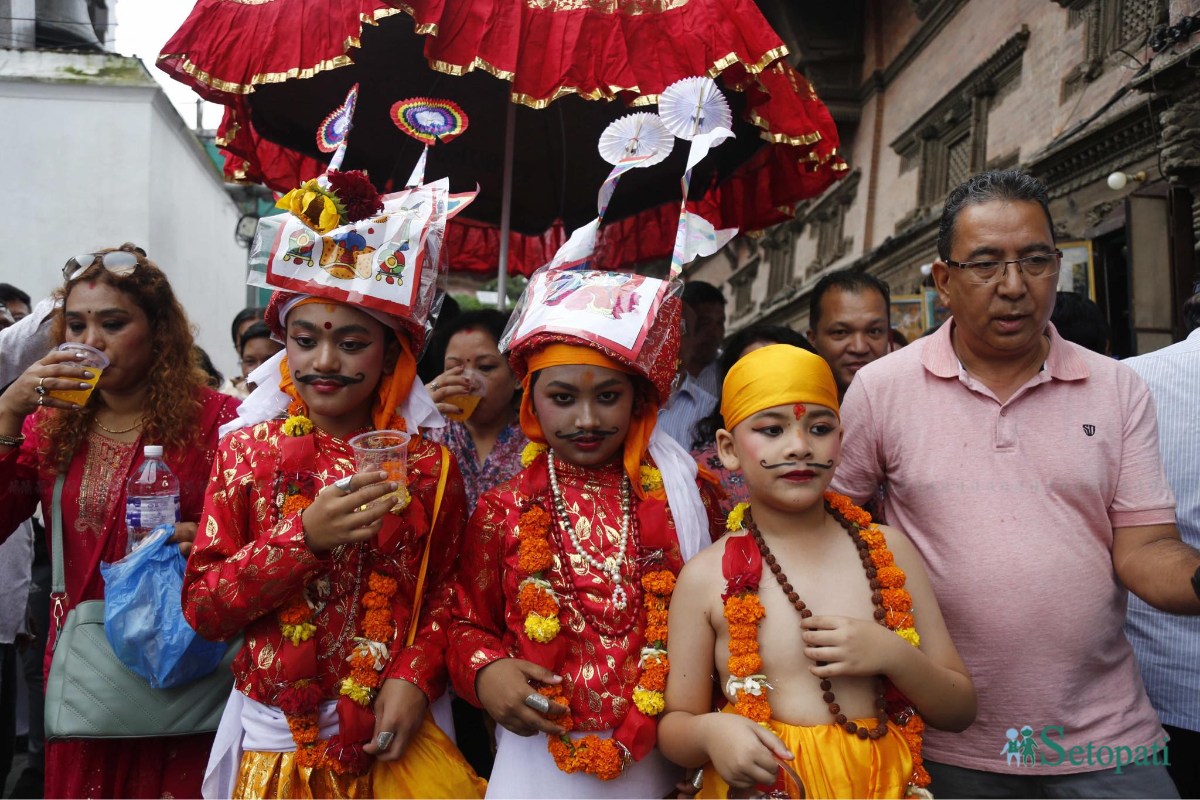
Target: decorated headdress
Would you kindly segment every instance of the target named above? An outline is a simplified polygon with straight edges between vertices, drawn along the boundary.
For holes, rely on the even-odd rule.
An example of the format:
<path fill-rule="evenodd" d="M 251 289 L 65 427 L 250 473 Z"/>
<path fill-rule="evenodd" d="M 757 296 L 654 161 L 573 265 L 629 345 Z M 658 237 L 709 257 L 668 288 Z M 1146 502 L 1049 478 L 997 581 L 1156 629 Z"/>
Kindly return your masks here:
<path fill-rule="evenodd" d="M 352 89 L 343 104 L 326 118 L 316 135 L 319 149 L 334 153 L 329 171 L 283 196 L 276 205 L 292 213 L 261 218 L 250 255 L 250 284 L 285 292 L 310 295 L 352 305 L 396 320 L 392 327 L 404 331 L 418 356 L 428 337 L 441 300 L 449 258 L 444 246 L 446 221 L 474 198 L 474 193 L 451 195 L 446 179 L 381 196 L 362 171 L 338 172 L 346 148 L 358 89 Z M 280 335 L 278 315 L 268 315 L 267 323 Z"/>
<path fill-rule="evenodd" d="M 658 407 L 667 401 L 676 371 L 682 315 L 682 267 L 696 257 L 715 253 L 737 230 L 716 230 L 705 219 L 688 211 L 685 204 L 692 168 L 717 144 L 731 136 L 729 105 L 709 78 L 690 78 L 668 87 L 660 97 L 660 114 L 636 113 L 615 121 L 600 137 L 600 154 L 614 166 L 598 193 L 598 218 L 573 232 L 551 262 L 531 276 L 499 344 L 525 386 L 521 416 L 522 428 L 532 442 L 546 442 L 531 408 L 530 370 L 552 363 L 596 363 L 643 377 L 654 390 L 633 417 L 624 447 L 623 465 L 638 496 L 645 495 L 640 478 L 641 463 L 648 452 L 659 470 L 685 558 L 691 557 L 706 540 L 707 520 L 695 486 L 696 462 L 676 442 L 655 427 Z M 622 174 L 661 162 L 671 151 L 675 135 L 691 142 L 682 187 L 681 212 L 669 274 L 666 280 L 596 268 L 592 262 L 601 221 Z M 584 357 L 581 347 L 596 353 L 600 359 Z"/>
<path fill-rule="evenodd" d="M 382 381 L 375 427 L 395 427 L 397 418 L 405 418 L 410 427 L 443 424 L 428 396 L 415 377 L 415 363 L 429 337 L 442 299 L 449 258 L 444 244 L 446 222 L 473 199 L 476 193 L 450 194 L 447 179 L 381 196 L 364 173 L 338 171 L 346 151 L 358 90 L 355 85 L 342 105 L 328 115 L 317 132 L 317 148 L 333 154 L 328 172 L 281 197 L 276 205 L 290 213 L 260 218 L 250 255 L 249 284 L 274 290 L 265 318 L 275 337 L 283 341 L 286 312 L 308 297 L 348 305 L 367 313 L 397 333 L 403 349 L 394 372 Z M 239 418 L 221 432 L 271 418 L 298 401 L 282 352 L 268 362 L 272 371 L 255 380 L 259 387 L 239 409 Z M 465 129 L 465 114 L 458 122 Z"/>
<path fill-rule="evenodd" d="M 676 368 L 682 312 L 680 276 L 684 265 L 697 257 L 714 253 L 736 234 L 736 229 L 716 230 L 702 217 L 687 210 L 685 203 L 692 170 L 713 147 L 733 135 L 728 104 L 711 78 L 687 78 L 668 87 L 660 96 L 659 113 L 635 113 L 617 120 L 601 135 L 599 153 L 614 166 L 598 193 L 598 218 L 573 232 L 552 261 L 532 275 L 500 342 L 518 376 L 525 376 L 530 354 L 552 343 L 582 343 L 627 366 L 654 386 L 656 403 L 666 403 Z M 661 163 L 670 153 L 676 136 L 691 142 L 686 169 L 681 181 L 683 200 L 669 275 L 665 281 L 635 274 L 598 269 L 592 264 L 600 225 L 620 177 L 628 171 Z"/>

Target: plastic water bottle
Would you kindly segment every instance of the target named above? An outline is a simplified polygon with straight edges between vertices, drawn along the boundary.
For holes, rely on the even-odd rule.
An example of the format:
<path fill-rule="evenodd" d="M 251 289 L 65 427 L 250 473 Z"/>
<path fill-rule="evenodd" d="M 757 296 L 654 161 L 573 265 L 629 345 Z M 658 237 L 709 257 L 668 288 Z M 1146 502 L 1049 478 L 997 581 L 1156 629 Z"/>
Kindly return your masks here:
<path fill-rule="evenodd" d="M 160 525 L 177 523 L 180 517 L 179 481 L 162 459 L 163 447 L 159 445 L 145 445 L 143 452 L 143 461 L 127 482 L 126 497 L 127 554 L 136 549 L 149 534 Z"/>

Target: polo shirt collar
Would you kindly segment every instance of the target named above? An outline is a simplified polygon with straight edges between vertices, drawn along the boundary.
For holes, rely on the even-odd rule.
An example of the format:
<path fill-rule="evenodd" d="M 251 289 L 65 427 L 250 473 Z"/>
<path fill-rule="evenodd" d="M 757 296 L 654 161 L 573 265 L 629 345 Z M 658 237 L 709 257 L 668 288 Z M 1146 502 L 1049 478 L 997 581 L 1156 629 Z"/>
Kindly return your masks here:
<path fill-rule="evenodd" d="M 957 378 L 960 373 L 960 361 L 953 347 L 951 335 L 954 324 L 952 317 L 930 336 L 921 356 L 922 364 L 930 373 L 943 378 Z M 1059 380 L 1080 380 L 1088 377 L 1089 371 L 1086 363 L 1076 350 L 1060 336 L 1052 323 L 1047 323 L 1050 344 L 1044 367 L 1051 378 Z"/>

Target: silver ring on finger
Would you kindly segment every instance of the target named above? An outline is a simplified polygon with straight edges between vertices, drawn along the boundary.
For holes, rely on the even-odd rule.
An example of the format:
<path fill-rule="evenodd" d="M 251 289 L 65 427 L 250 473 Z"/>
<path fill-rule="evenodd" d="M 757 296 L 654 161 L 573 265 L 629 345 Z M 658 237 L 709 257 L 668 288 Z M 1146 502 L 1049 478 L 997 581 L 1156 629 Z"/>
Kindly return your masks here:
<path fill-rule="evenodd" d="M 353 475 L 339 479 L 332 484 L 344 494 L 342 495 L 349 495 L 352 491 L 351 486 L 351 482 Z"/>
<path fill-rule="evenodd" d="M 429 388 L 431 392 L 435 392 L 437 391 L 439 387 L 437 382 L 436 381 L 431 383 Z"/>
<path fill-rule="evenodd" d="M 40 407 L 45 405 L 46 397 L 44 396 L 39 396 L 37 400 L 37 405 Z"/>
<path fill-rule="evenodd" d="M 545 696 L 536 692 L 532 692 L 523 701 L 526 706 L 541 714 L 545 714 L 549 712 L 550 708 L 550 700 Z"/>
<path fill-rule="evenodd" d="M 389 748 L 395 737 L 394 733 L 390 731 L 384 731 L 379 733 L 376 739 L 377 748 L 381 751 L 385 751 Z"/>
<path fill-rule="evenodd" d="M 44 386 L 45 376 L 39 378 L 35 391 L 39 396 L 44 396 L 47 394 L 47 390 Z"/>

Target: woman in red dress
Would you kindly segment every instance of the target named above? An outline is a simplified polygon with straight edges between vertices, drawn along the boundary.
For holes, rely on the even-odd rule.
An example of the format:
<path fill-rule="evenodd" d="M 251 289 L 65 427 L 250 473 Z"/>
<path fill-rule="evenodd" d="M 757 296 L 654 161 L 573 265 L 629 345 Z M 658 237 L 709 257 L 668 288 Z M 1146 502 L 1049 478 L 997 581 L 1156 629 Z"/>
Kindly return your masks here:
<path fill-rule="evenodd" d="M 54 351 L 27 369 L 0 397 L 0 540 L 5 538 L 42 503 L 49 531 L 53 488 L 58 473 L 66 474 L 61 506 L 66 597 L 63 615 L 80 602 L 104 597 L 99 565 L 125 556 L 127 535 L 124 517 L 125 483 L 137 464 L 144 444 L 163 444 L 166 462 L 180 481 L 180 521 L 174 538 L 187 550 L 195 535 L 220 425 L 234 417 L 237 400 L 210 390 L 193 356 L 193 340 L 186 317 L 162 271 L 138 247 L 128 245 L 72 259 L 64 269 L 63 308 L 56 325 L 56 341 L 81 342 L 103 352 L 110 360 L 83 406 L 54 397 L 54 393 L 78 388 L 87 371 L 69 352 Z M 197 797 L 213 736 L 209 734 L 150 739 L 58 739 L 46 744 L 46 797 Z M 47 670 L 57 634 L 51 629 L 46 658 Z"/>

